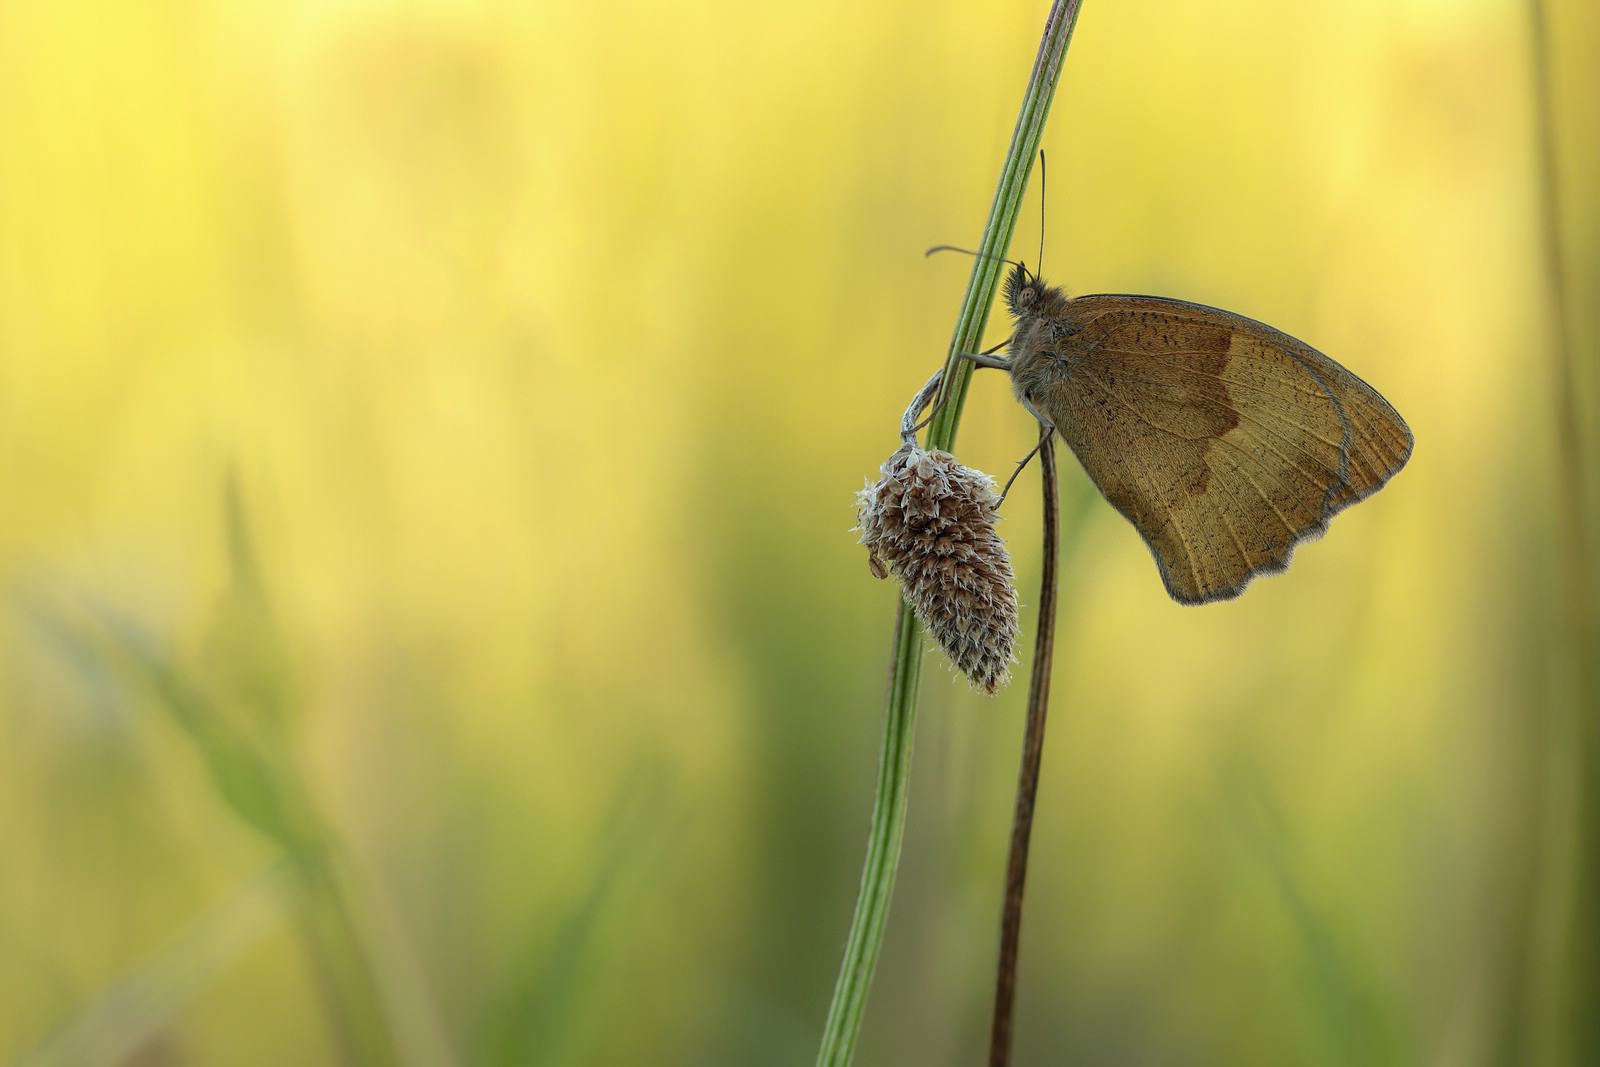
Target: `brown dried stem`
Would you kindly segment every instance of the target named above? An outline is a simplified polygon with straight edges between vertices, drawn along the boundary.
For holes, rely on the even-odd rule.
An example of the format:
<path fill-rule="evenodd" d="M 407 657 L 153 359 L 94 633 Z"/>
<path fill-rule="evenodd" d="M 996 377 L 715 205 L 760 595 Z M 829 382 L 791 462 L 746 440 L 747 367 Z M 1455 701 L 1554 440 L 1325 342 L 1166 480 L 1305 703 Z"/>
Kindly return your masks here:
<path fill-rule="evenodd" d="M 1052 667 L 1057 586 L 1058 528 L 1059 501 L 1052 435 L 1045 436 L 1039 449 L 1043 487 L 1043 560 L 1036 639 L 1006 881 L 989 1056 L 990 1067 L 1004 1067 L 1009 1062 L 1023 902 L 1035 802 L 1040 778 Z"/>

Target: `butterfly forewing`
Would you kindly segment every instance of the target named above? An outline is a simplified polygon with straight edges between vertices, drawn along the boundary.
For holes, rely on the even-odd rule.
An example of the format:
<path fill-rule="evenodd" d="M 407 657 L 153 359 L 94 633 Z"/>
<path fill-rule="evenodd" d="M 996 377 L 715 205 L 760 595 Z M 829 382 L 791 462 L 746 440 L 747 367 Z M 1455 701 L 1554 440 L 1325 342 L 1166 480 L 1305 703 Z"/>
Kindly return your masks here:
<path fill-rule="evenodd" d="M 1343 367 L 1286 334 L 1232 313 L 1175 300 L 1132 296 L 1086 296 L 1062 304 L 1056 334 L 1062 372 L 1034 397 L 1109 502 L 1131 521 L 1150 546 L 1170 595 L 1183 602 L 1198 603 L 1237 596 L 1253 576 L 1285 568 L 1297 542 L 1321 532 L 1334 513 L 1376 490 L 1403 465 L 1411 451 L 1411 431 L 1382 397 Z"/>

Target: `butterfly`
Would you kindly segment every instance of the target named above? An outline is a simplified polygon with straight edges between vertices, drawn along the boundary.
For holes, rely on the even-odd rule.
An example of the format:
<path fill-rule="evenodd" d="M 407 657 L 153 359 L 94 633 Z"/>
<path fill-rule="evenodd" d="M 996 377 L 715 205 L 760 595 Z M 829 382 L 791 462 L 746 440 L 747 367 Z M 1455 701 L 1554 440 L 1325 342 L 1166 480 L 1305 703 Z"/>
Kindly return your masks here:
<path fill-rule="evenodd" d="M 1334 514 L 1376 492 L 1408 462 L 1415 440 L 1404 420 L 1377 391 L 1334 360 L 1271 326 L 1227 311 L 1169 298 L 1129 295 L 1068 296 L 1016 262 L 1006 280 L 1005 301 L 1015 322 L 1006 358 L 968 354 L 979 365 L 1006 369 L 1020 402 L 1068 445 L 1105 499 L 1133 524 L 1150 548 L 1170 597 L 1187 605 L 1237 597 L 1254 577 L 1286 569 L 1296 544 L 1322 534 Z"/>

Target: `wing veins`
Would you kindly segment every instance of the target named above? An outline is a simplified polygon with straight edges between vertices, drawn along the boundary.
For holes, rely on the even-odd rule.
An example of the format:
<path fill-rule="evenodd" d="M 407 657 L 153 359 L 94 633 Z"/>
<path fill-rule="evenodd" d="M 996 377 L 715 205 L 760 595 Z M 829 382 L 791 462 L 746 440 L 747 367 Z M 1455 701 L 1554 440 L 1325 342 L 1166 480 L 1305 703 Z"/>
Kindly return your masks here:
<path fill-rule="evenodd" d="M 1298 536 L 1296 526 L 1288 520 L 1276 503 L 1256 480 L 1245 465 L 1237 464 L 1232 469 L 1243 473 L 1245 480 L 1257 493 L 1265 504 L 1270 508 L 1284 528 L 1293 538 Z M 1228 440 L 1225 436 L 1222 441 L 1235 451 L 1248 457 L 1250 453 L 1235 442 Z"/>
<path fill-rule="evenodd" d="M 1325 522 L 1331 515 L 1327 507 L 1337 493 L 1348 486 L 1348 445 L 1342 442 L 1337 445 L 1331 440 L 1319 436 L 1301 426 L 1311 438 L 1338 450 L 1340 458 L 1338 469 L 1328 468 L 1313 454 L 1296 446 L 1306 458 L 1333 474 L 1333 482 L 1323 489 L 1322 498 L 1318 508 L 1319 520 Z M 1082 378 L 1093 383 L 1108 396 L 1116 400 L 1135 416 L 1155 431 L 1186 440 L 1195 439 L 1182 437 L 1148 419 L 1117 390 L 1096 375 L 1086 374 Z M 1286 443 L 1293 444 L 1292 440 L 1277 432 L 1267 423 L 1252 415 L 1231 408 L 1227 409 L 1245 418 Z M 1298 464 L 1292 462 L 1282 453 L 1274 449 L 1275 453 L 1304 477 L 1315 487 L 1322 488 L 1318 479 Z M 1335 401 L 1336 411 L 1340 414 L 1345 438 L 1350 434 L 1343 413 Z"/>
<path fill-rule="evenodd" d="M 1206 404 L 1246 419 L 1255 425 L 1273 434 L 1286 443 L 1293 443 L 1293 439 L 1274 429 L 1271 423 L 1262 419 L 1253 412 L 1222 404 L 1202 396 L 1195 396 L 1185 402 L 1193 404 Z M 1196 438 L 1183 437 L 1143 416 L 1118 390 L 1097 375 L 1085 374 L 1080 378 L 1092 382 L 1108 395 L 1116 399 L 1152 428 L 1164 433 L 1186 440 L 1195 440 Z M 1338 442 L 1318 434 L 1309 427 L 1294 423 L 1290 423 L 1311 439 L 1343 452 L 1348 449 L 1343 441 Z M 1314 462 L 1318 462 L 1316 456 L 1296 445 L 1303 454 Z M 1161 384 L 1142 379 L 1123 378 L 1127 381 L 1135 381 L 1147 384 Z M 1224 386 L 1232 389 L 1232 384 L 1224 381 Z M 1307 473 L 1296 465 L 1296 470 Z M 1287 461 L 1287 457 L 1278 454 Z"/>
<path fill-rule="evenodd" d="M 1155 353 L 1106 348 L 1101 351 L 1118 354 L 1134 361 L 1143 361 L 1171 369 L 1179 370 L 1220 381 L 1232 388 L 1234 383 L 1218 374 L 1209 373 L 1181 363 L 1175 363 L 1161 358 Z M 1297 384 L 1293 386 L 1295 392 L 1308 396 L 1325 398 L 1327 394 L 1319 388 L 1306 388 Z M 1270 362 L 1259 359 L 1254 359 L 1237 352 L 1230 352 L 1228 358 L 1231 362 L 1235 360 L 1260 364 Z M 1188 354 L 1202 356 L 1211 354 L 1198 350 L 1177 350 L 1167 349 L 1161 351 L 1160 355 Z"/>
<path fill-rule="evenodd" d="M 1194 553 L 1177 522 L 1176 515 L 1170 511 L 1165 514 L 1165 526 L 1171 526 L 1182 550 L 1197 599 L 1203 597 L 1204 586 L 1198 570 Z M 1154 490 L 1155 481 L 1147 464 L 1133 453 L 1127 453 L 1124 458 L 1133 460 L 1129 465 L 1131 472 L 1138 481 L 1148 504 L 1154 503 L 1158 498 Z M 1104 382 L 1093 379 L 1096 385 L 1114 399 L 1120 402 L 1154 430 L 1166 432 L 1143 418 L 1126 400 L 1115 392 Z M 1153 552 L 1166 582 L 1165 562 L 1154 540 L 1154 533 L 1148 535 L 1141 529 L 1139 533 Z"/>

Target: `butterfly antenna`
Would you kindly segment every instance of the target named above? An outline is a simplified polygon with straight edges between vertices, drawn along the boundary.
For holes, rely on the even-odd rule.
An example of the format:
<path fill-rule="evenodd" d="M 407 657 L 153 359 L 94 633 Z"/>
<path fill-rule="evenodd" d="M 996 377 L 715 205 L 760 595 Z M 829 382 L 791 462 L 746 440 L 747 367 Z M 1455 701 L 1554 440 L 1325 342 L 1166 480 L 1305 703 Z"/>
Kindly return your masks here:
<path fill-rule="evenodd" d="M 1038 261 L 1040 274 L 1042 275 L 1044 239 L 1045 231 L 1045 198 L 1046 177 L 1045 154 L 1041 148 L 1039 155 L 1040 175 L 1040 212 L 1041 218 L 1040 243 Z"/>
<path fill-rule="evenodd" d="M 947 251 L 958 252 L 980 258 L 988 259 L 1017 266 L 1022 266 L 1018 262 L 998 256 L 986 253 L 974 251 L 956 246 L 950 245 L 938 245 L 927 250 L 924 256 L 931 256 L 934 252 Z"/>

